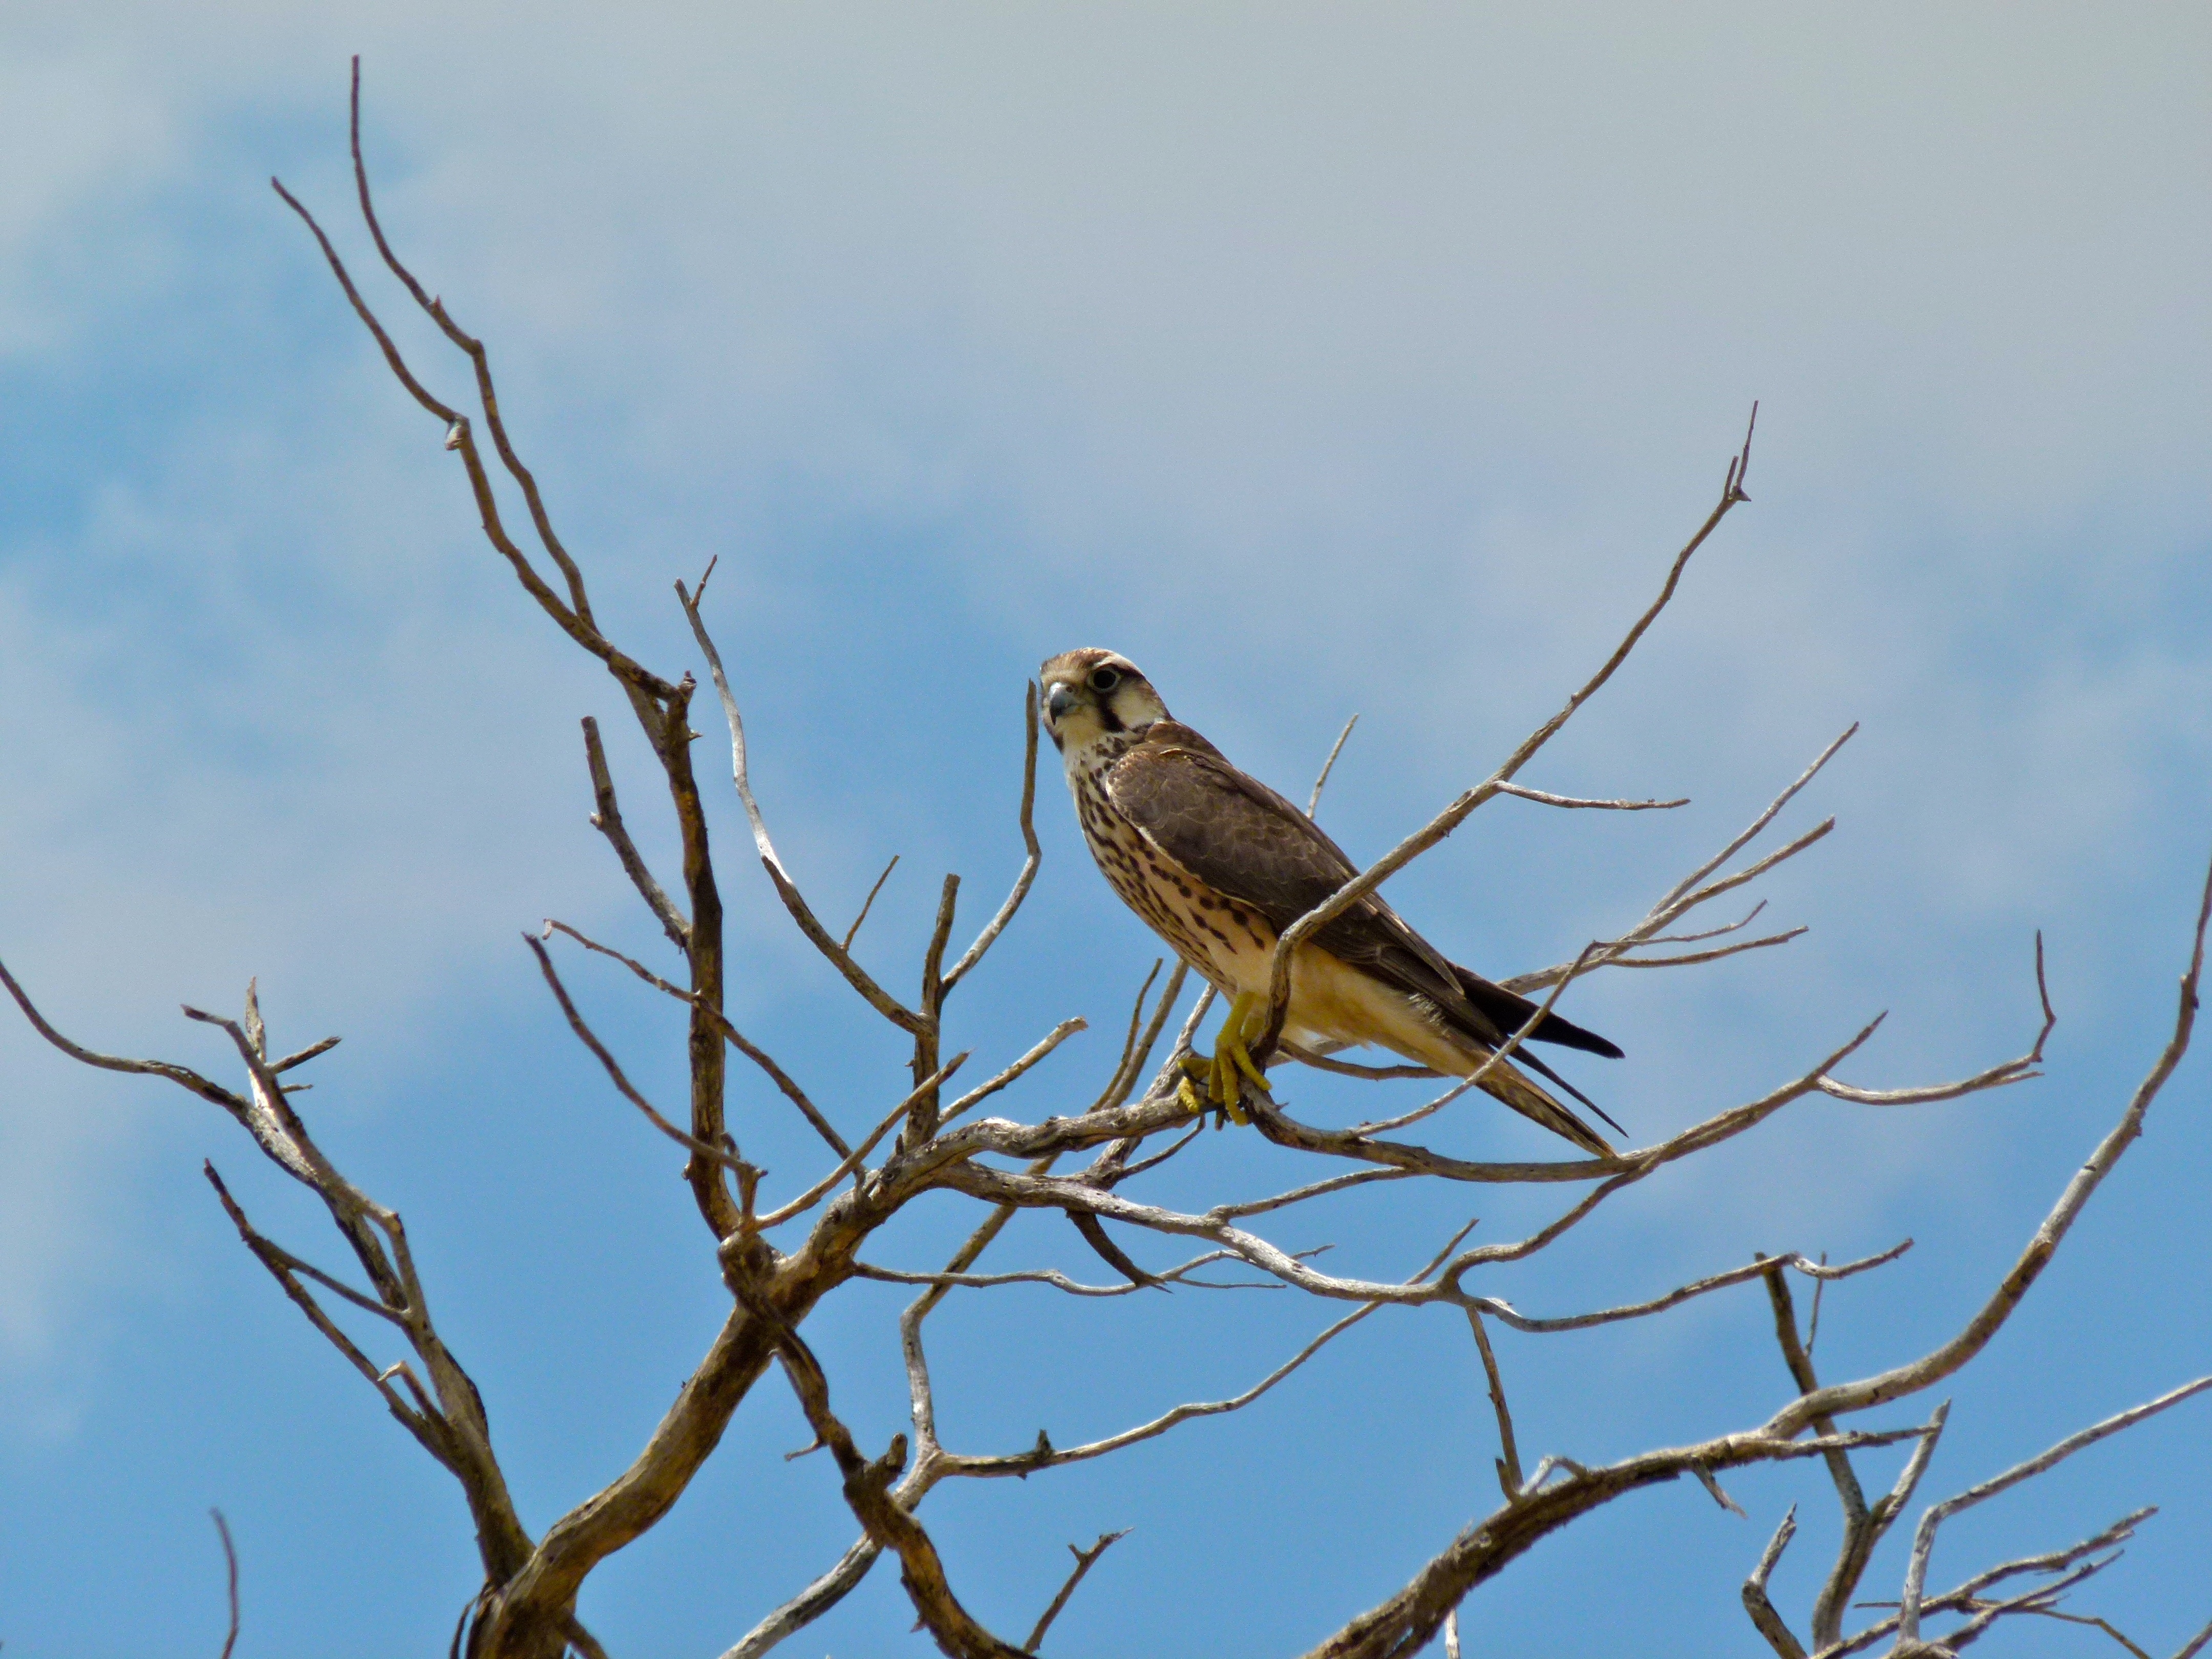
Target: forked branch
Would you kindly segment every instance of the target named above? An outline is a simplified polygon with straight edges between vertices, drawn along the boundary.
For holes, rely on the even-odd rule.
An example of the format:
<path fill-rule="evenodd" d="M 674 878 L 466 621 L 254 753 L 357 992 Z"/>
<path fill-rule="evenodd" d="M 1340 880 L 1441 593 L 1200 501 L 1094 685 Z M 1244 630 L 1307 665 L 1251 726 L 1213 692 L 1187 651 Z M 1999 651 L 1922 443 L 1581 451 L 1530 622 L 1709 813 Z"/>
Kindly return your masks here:
<path fill-rule="evenodd" d="M 1616 672 L 1673 598 L 1689 560 L 1737 503 L 1748 500 L 1741 487 L 1747 471 L 1757 410 L 1754 404 L 1741 448 L 1729 461 L 1719 501 L 1675 558 L 1657 596 L 1630 629 L 1604 664 L 1561 708 L 1521 743 L 1488 779 L 1463 793 L 1419 830 L 1413 833 L 1279 934 L 1271 958 L 1269 1022 L 1251 1052 L 1264 1061 L 1280 1038 L 1288 1008 L 1291 963 L 1299 947 L 1412 860 L 1448 837 L 1471 813 L 1498 793 Z"/>

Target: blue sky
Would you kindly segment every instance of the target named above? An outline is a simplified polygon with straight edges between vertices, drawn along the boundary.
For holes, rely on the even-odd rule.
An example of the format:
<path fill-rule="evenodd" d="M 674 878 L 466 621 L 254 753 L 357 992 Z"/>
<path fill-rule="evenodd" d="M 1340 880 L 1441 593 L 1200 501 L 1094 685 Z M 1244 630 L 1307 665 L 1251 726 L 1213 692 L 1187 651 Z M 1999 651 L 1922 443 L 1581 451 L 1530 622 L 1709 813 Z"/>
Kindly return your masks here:
<path fill-rule="evenodd" d="M 577 720 L 622 728 L 611 685 L 528 609 L 474 538 L 458 469 L 375 359 L 268 189 L 272 172 L 364 252 L 344 217 L 347 55 L 364 55 L 369 141 L 388 223 L 429 284 L 493 344 L 520 438 L 618 635 L 653 665 L 695 665 L 670 589 L 711 557 L 709 615 L 745 702 L 778 843 L 818 905 L 848 915 L 891 853 L 904 856 L 864 935 L 866 957 L 908 979 L 941 872 L 983 907 L 1018 862 L 1012 803 L 1022 681 L 1042 657 L 1109 643 L 1145 665 L 1182 716 L 1288 793 L 1362 715 L 1322 811 L 1355 857 L 1373 857 L 1486 770 L 1588 672 L 1709 505 L 1753 398 L 1763 400 L 1749 505 L 1693 566 L 1677 608 L 1528 777 L 1543 787 L 1692 796 L 1667 820 L 1489 806 L 1393 893 L 1463 960 L 1501 975 L 1570 954 L 1651 899 L 1856 719 L 1863 732 L 1782 826 L 1839 831 L 1771 885 L 1770 915 L 1812 932 L 1702 975 L 1616 974 L 1571 995 L 1631 1058 L 1586 1080 L 1640 1139 L 1791 1075 L 1882 1008 L 1892 1014 L 1852 1080 L 1891 1085 L 1989 1064 L 2032 1035 L 2033 936 L 2045 929 L 2061 1017 L 2047 1079 L 1911 1113 L 1815 1104 L 1655 1182 L 1556 1257 L 1494 1287 L 1531 1312 L 1649 1294 L 1765 1249 L 1917 1249 L 1829 1299 L 1822 1362 L 1839 1375 L 1913 1353 L 1954 1325 L 2000 1271 L 2149 1062 L 2212 838 L 2212 30 L 2183 7 L 16 7 L 0 21 L 0 954 L 81 1039 L 220 1067 L 176 1005 L 233 1006 L 257 974 L 279 1042 L 344 1032 L 311 1096 L 327 1146 L 408 1218 L 527 1518 L 540 1528 L 626 1462 L 719 1321 L 725 1302 L 668 1150 L 593 1075 L 548 1004 L 517 934 L 548 914 L 653 952 L 656 937 L 585 823 Z M 106 1655 L 221 1640 L 221 1560 L 205 1510 L 230 1516 L 245 1561 L 245 1652 L 347 1655 L 441 1645 L 473 1585 L 465 1522 L 444 1478 L 237 1249 L 197 1169 L 212 1156 L 272 1232 L 327 1261 L 315 1219 L 208 1108 L 74 1068 L 0 1022 L 0 1631 L 11 1655 Z M 1066 1540 L 1133 1525 L 1055 1629 L 1065 1655 L 1293 1652 L 1388 1593 L 1493 1492 L 1492 1447 L 1463 1328 L 1380 1316 L 1253 1410 L 1120 1461 L 1000 1488 L 940 1492 L 932 1519 L 971 1607 L 1018 1636 L 1051 1595 Z M 1967 1485 L 2073 1428 L 2212 1367 L 2205 1059 L 2174 1078 L 2141 1146 L 1999 1344 L 1959 1382 L 1931 1488 Z M 1028 1290 L 933 1322 L 949 1438 L 969 1450 L 1109 1431 L 1183 1399 L 1233 1391 L 1326 1322 L 1290 1295 L 1066 1304 Z M 1490 1651 L 1760 1651 L 1735 1589 L 1783 1509 L 1808 1528 L 1776 1578 L 1798 1617 L 1831 1547 L 1823 1488 L 1803 1471 L 1745 1477 L 1749 1524 L 1666 1488 L 1618 1505 L 1485 1589 L 1467 1608 Z M 618 1653 L 716 1654 L 845 1547 L 854 1528 L 784 1394 L 765 1388 L 684 1506 L 592 1581 L 584 1613 Z M 1760 1297 L 1740 1292 L 1605 1335 L 1504 1340 L 1526 1446 L 1604 1456 L 1764 1415 L 1784 1387 Z M 2212 1438 L 2200 1404 L 2104 1447 L 1947 1533 L 1936 1575 L 2069 1540 L 2144 1502 L 2163 1506 L 2125 1561 L 2083 1593 L 2154 1651 L 2212 1616 L 2197 1565 L 2212 1550 Z M 1016 1106 L 1057 1110 L 1109 1068 L 1109 1037 L 1154 952 L 1078 847 L 1056 788 L 1034 902 L 956 1012 L 957 1042 L 1009 1058 L 1070 1012 L 1095 1028 L 1056 1055 Z M 848 1124 L 872 1121 L 903 1086 L 885 1038 L 775 915 L 720 801 L 734 1010 Z M 901 1426 L 897 1297 L 857 1286 L 809 1327 L 865 1441 Z M 1468 1217 L 1463 1194 L 1336 1200 L 1279 1237 L 1336 1243 L 1349 1271 L 1407 1272 Z M 665 1013 L 580 964 L 572 979 L 656 1097 L 672 1099 L 681 1048 Z M 891 1574 L 880 1573 L 790 1652 L 926 1651 Z M 1163 1202 L 1286 1184 L 1249 1138 L 1210 1137 Z M 778 1101 L 747 1079 L 731 1113 L 749 1151 L 780 1173 L 809 1167 Z M 923 1266 L 961 1225 L 949 1205 L 903 1219 L 873 1254 Z M 648 855 L 668 863 L 640 745 L 612 740 Z M 991 1258 L 1083 1268 L 1065 1228 L 1018 1226 Z M 1502 1239 L 1547 1212 L 1534 1198 L 1482 1194 L 1480 1237 Z M 1524 1144 L 1501 1113 L 1455 1121 L 1466 1146 Z M 2055 1626 L 2009 1637 L 2011 1651 L 2075 1652 Z"/>

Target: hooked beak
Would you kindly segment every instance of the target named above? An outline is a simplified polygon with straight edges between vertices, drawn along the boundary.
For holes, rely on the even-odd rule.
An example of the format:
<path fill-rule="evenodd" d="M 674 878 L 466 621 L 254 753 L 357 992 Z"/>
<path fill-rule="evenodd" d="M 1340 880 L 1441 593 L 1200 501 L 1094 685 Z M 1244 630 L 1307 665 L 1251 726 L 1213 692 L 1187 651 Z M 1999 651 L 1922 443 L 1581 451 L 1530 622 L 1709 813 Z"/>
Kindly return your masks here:
<path fill-rule="evenodd" d="M 1048 719 L 1055 725 L 1075 703 L 1075 696 L 1072 688 L 1066 681 L 1054 681 L 1048 687 L 1045 704 Z"/>

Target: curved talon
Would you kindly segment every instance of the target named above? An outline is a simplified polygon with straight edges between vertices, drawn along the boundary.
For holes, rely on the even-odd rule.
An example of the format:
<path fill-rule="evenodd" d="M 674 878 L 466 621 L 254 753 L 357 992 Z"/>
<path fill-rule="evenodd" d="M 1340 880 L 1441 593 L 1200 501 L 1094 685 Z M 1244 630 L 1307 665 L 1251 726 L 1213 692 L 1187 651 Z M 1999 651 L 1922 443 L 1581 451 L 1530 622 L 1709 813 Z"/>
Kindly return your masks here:
<path fill-rule="evenodd" d="M 1178 1099 L 1187 1110 L 1194 1116 L 1202 1114 L 1205 1109 L 1189 1079 L 1186 1077 L 1178 1080 L 1176 1094 Z"/>
<path fill-rule="evenodd" d="M 1241 1041 L 1231 1049 L 1231 1057 L 1238 1069 L 1263 1093 L 1272 1094 L 1271 1087 L 1267 1079 L 1253 1060 L 1245 1044 Z"/>

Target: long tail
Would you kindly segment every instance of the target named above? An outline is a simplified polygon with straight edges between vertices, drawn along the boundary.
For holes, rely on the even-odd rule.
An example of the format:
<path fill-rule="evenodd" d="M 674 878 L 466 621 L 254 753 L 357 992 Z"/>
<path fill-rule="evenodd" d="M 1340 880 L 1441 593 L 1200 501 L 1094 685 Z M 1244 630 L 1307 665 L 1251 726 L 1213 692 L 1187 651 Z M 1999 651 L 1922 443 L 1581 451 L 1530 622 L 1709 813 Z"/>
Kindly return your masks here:
<path fill-rule="evenodd" d="M 1492 1063 L 1477 1087 L 1509 1107 L 1594 1156 L 1608 1158 L 1617 1156 L 1615 1149 L 1583 1121 L 1508 1060 Z M 1472 1076 L 1489 1056 L 1472 1054 L 1458 1075 Z"/>

